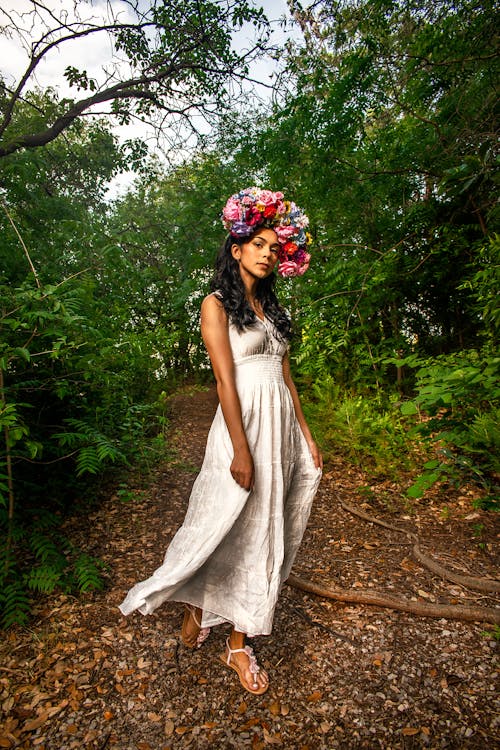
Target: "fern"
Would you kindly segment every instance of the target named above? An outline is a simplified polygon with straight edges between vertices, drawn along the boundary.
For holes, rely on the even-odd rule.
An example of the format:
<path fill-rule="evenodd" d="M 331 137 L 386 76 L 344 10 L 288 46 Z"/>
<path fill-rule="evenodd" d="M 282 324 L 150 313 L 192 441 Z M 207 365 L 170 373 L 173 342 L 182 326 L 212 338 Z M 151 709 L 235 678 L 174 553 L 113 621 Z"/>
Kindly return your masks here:
<path fill-rule="evenodd" d="M 29 544 L 37 559 L 38 559 L 43 563 L 60 559 L 62 556 L 59 548 L 51 538 L 45 534 L 38 531 L 36 528 L 30 535 L 29 540 Z"/>
<path fill-rule="evenodd" d="M 80 420 L 69 418 L 65 422 L 77 431 L 58 433 L 54 435 L 61 446 L 72 448 L 79 448 L 76 461 L 77 467 L 76 473 L 78 477 L 86 473 L 95 474 L 102 470 L 106 463 L 117 461 L 127 463 L 127 458 L 116 442 L 98 430 L 92 425 Z"/>
<path fill-rule="evenodd" d="M 47 594 L 52 593 L 61 581 L 62 575 L 64 569 L 51 565 L 43 565 L 31 569 L 24 579 L 26 585 L 29 590 Z"/>
<path fill-rule="evenodd" d="M 103 564 L 100 560 L 85 553 L 81 553 L 73 565 L 75 579 L 79 591 L 84 592 L 92 590 L 102 590 L 104 586 L 102 575 Z"/>
<path fill-rule="evenodd" d="M 0 605 L 3 611 L 0 622 L 3 628 L 7 628 L 13 625 L 25 625 L 28 621 L 31 608 L 31 600 L 27 593 L 22 581 L 17 578 L 0 587 Z"/>
<path fill-rule="evenodd" d="M 33 598 L 40 595 L 49 595 L 58 589 L 67 592 L 86 592 L 94 590 L 101 590 L 104 586 L 102 575 L 105 566 L 100 560 L 76 548 L 60 531 L 58 517 L 47 511 L 39 510 L 36 515 L 24 517 L 24 524 L 16 523 L 13 528 L 13 548 L 8 554 L 5 545 L 0 548 L 0 627 L 7 628 L 13 625 L 24 625 L 28 622 Z M 5 520 L 5 511 L 0 510 L 0 523 Z M 22 553 L 28 550 L 28 555 Z"/>

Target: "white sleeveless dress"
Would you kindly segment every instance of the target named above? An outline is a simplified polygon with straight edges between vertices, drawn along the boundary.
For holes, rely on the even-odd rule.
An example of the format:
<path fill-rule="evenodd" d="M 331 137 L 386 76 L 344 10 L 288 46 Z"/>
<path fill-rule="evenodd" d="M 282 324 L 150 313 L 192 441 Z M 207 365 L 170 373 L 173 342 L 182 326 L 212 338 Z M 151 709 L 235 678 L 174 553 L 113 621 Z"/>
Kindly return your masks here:
<path fill-rule="evenodd" d="M 209 432 L 203 466 L 193 486 L 184 522 L 169 545 L 163 563 L 150 578 L 135 585 L 119 607 L 124 616 L 137 609 L 144 614 L 149 614 L 167 600 L 189 603 L 203 609 L 202 627 L 209 627 L 228 621 L 239 631 L 250 635 L 269 634 L 272 629 L 273 615 L 280 589 L 289 574 L 304 532 L 321 473 L 314 465 L 309 449 L 296 418 L 290 392 L 283 378 L 282 360 L 287 348 L 277 335 L 272 323 L 265 318 L 241 333 L 230 323 L 229 334 L 235 369 L 236 384 L 241 404 L 244 427 L 255 465 L 255 485 L 252 491 L 246 491 L 235 482 L 230 473 L 233 449 L 220 404 Z"/>

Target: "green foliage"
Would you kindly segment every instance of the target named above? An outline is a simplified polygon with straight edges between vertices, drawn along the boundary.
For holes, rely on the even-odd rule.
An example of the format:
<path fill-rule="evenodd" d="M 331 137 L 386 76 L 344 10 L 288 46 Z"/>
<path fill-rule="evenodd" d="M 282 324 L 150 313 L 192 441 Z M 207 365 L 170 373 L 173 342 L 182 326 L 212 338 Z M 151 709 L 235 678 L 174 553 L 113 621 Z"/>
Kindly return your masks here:
<path fill-rule="evenodd" d="M 500 626 L 498 625 L 494 625 L 493 630 L 488 630 L 481 633 L 484 637 L 491 638 L 497 641 L 500 641 Z"/>
<path fill-rule="evenodd" d="M 82 496 L 93 498 L 92 474 L 96 486 L 111 463 L 127 464 L 145 452 L 141 445 L 165 427 L 164 403 L 156 398 L 163 384 L 157 375 L 161 365 L 157 355 L 167 348 L 168 333 L 161 326 L 158 331 L 135 330 L 126 296 L 109 305 L 118 288 L 126 288 L 127 266 L 116 262 L 118 253 L 105 232 L 106 208 L 102 202 L 102 187 L 110 176 L 109 160 L 113 155 L 113 140 L 108 139 L 106 152 L 97 146 L 109 136 L 97 123 L 86 128 L 81 122 L 48 152 L 19 153 L 1 161 L 1 173 L 6 198 L 0 209 L 0 223 L 4 240 L 0 252 L 0 520 L 2 562 L 0 606 L 4 611 L 4 624 L 26 621 L 33 596 L 49 593 L 57 588 L 74 591 L 98 586 L 98 569 L 88 556 L 79 557 L 47 522 L 60 520 Z M 87 166 L 74 164 L 74 170 L 61 169 L 65 150 L 73 149 L 73 157 L 87 151 Z M 27 182 L 14 178 L 18 167 Z"/>
<path fill-rule="evenodd" d="M 4 335 L 1 346 L 2 399 L 0 403 L 0 423 L 4 453 L 0 457 L 0 527 L 3 533 L 4 563 L 0 577 L 0 606 L 5 626 L 26 621 L 33 595 L 48 594 L 57 589 L 87 591 L 101 586 L 99 563 L 86 554 L 76 554 L 56 533 L 53 526 L 61 509 L 68 511 L 78 491 L 80 476 L 102 474 L 110 462 L 126 463 L 137 455 L 137 450 L 145 436 L 155 432 L 156 411 L 164 420 L 163 409 L 159 403 L 133 403 L 132 399 L 138 391 L 137 379 L 141 371 L 127 374 L 126 367 L 118 378 L 114 373 L 117 363 L 116 351 L 102 331 L 95 330 L 81 288 L 68 283 L 60 286 L 23 284 L 18 290 L 3 284 L 9 305 L 0 321 Z M 81 487 L 89 491 L 88 480 Z M 137 357 L 130 363 L 137 367 Z M 150 395 L 143 390 L 142 397 Z"/>
<path fill-rule="evenodd" d="M 28 514 L 24 519 L 15 521 L 12 549 L 6 554 L 5 548 L 0 556 L 0 627 L 9 627 L 14 624 L 21 625 L 28 623 L 33 602 L 37 596 L 50 594 L 58 589 L 70 593 L 85 592 L 103 589 L 103 564 L 93 556 L 78 551 L 61 532 L 59 525 L 60 520 L 46 509 L 34 514 Z"/>
<path fill-rule="evenodd" d="M 471 290 L 476 306 L 477 314 L 481 317 L 483 324 L 482 334 L 486 341 L 493 347 L 497 344 L 500 330 L 500 300 L 498 292 L 500 288 L 500 235 L 496 233 L 490 237 L 488 242 L 480 246 L 471 268 L 475 272 L 472 278 L 463 282 L 463 286 Z"/>
<path fill-rule="evenodd" d="M 45 563 L 37 567 L 31 568 L 25 579 L 25 584 L 29 590 L 45 594 L 52 593 L 55 589 L 58 583 L 60 583 L 62 571 Z"/>
<path fill-rule="evenodd" d="M 74 577 L 78 591 L 85 592 L 95 590 L 102 590 L 103 586 L 102 574 L 103 566 L 102 562 L 86 553 L 82 553 L 77 558 L 73 564 Z"/>
<path fill-rule="evenodd" d="M 409 491 L 410 496 L 419 497 L 438 479 L 445 478 L 456 480 L 465 478 L 479 481 L 492 494 L 491 499 L 482 501 L 495 508 L 496 477 L 500 474 L 500 421 L 500 358 L 492 356 L 483 351 L 471 350 L 428 360 L 409 358 L 403 363 L 416 369 L 416 398 L 402 405 L 402 412 L 419 420 L 414 428 L 414 432 L 435 444 L 440 459 L 424 465 L 424 471 Z"/>
<path fill-rule="evenodd" d="M 80 476 L 86 473 L 95 474 L 102 471 L 107 462 L 126 461 L 125 455 L 119 448 L 116 441 L 111 440 L 92 426 L 78 419 L 70 418 L 65 420 L 67 425 L 77 431 L 57 433 L 52 436 L 58 440 L 61 446 L 76 449 L 76 475 Z"/>
<path fill-rule="evenodd" d="M 316 360 L 346 387 L 392 386 L 411 390 L 388 359 L 410 354 L 417 346 L 420 356 L 433 356 L 475 346 L 483 333 L 483 313 L 487 315 L 497 271 L 490 270 L 490 249 L 481 250 L 487 236 L 495 230 L 495 127 L 494 80 L 499 75 L 493 5 L 468 2 L 432 2 L 385 3 L 321 0 L 305 11 L 294 5 L 305 40 L 289 46 L 286 62 L 290 85 L 277 101 L 270 119 L 258 118 L 253 126 L 247 122 L 237 158 L 253 164 L 271 184 L 284 189 L 307 208 L 315 236 L 311 269 L 299 290 L 305 327 L 299 358 L 311 368 Z"/>
<path fill-rule="evenodd" d="M 326 458 L 339 454 L 377 476 L 396 476 L 397 472 L 410 466 L 411 456 L 411 447 L 407 438 L 405 426 L 394 403 L 384 401 L 382 396 L 378 401 L 372 397 L 359 394 L 351 396 L 333 382 L 331 377 L 327 376 L 316 383 L 310 391 L 303 389 L 306 394 L 305 409 L 310 424 L 325 452 Z"/>
<path fill-rule="evenodd" d="M 31 600 L 26 591 L 26 587 L 23 581 L 17 579 L 7 582 L 3 581 L 2 587 L 0 591 L 0 610 L 2 613 L 0 624 L 3 628 L 7 628 L 13 625 L 23 625 L 28 622 L 31 608 Z"/>

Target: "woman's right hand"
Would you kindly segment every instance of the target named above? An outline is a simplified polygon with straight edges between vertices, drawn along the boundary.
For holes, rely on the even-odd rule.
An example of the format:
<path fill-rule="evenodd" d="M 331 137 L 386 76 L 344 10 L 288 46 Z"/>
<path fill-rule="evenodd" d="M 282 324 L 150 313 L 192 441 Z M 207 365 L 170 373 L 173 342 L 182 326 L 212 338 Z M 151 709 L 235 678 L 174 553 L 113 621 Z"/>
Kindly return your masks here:
<path fill-rule="evenodd" d="M 230 468 L 230 471 L 233 478 L 239 486 L 246 490 L 252 490 L 254 486 L 254 465 L 252 456 L 249 450 L 239 450 L 235 452 Z"/>

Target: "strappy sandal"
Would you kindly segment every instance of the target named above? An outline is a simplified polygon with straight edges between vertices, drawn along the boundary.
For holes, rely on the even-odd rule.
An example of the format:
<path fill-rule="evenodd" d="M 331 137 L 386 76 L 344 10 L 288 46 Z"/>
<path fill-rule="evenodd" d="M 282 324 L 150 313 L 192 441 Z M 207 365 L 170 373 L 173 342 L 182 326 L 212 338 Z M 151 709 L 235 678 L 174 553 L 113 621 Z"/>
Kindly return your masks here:
<path fill-rule="evenodd" d="M 258 687 L 257 676 L 261 670 L 258 664 L 252 648 L 248 645 L 243 648 L 231 649 L 229 645 L 229 638 L 226 639 L 227 654 L 222 654 L 218 657 L 228 667 L 236 671 L 239 677 L 241 685 L 249 692 L 256 695 L 260 695 L 264 693 L 268 690 L 269 684 Z M 249 685 L 244 679 L 244 670 L 236 663 L 231 663 L 231 655 L 241 652 L 244 653 L 249 657 L 249 670 L 254 676 L 254 680 L 253 685 Z"/>
<path fill-rule="evenodd" d="M 200 647 L 208 637 L 211 628 L 202 628 L 201 624 L 198 620 L 196 610 L 194 607 L 186 604 L 183 622 L 181 632 L 181 637 L 183 644 L 189 648 L 200 648 Z M 188 630 L 191 618 L 193 620 L 198 629 L 196 636 L 192 634 L 188 637 Z"/>

